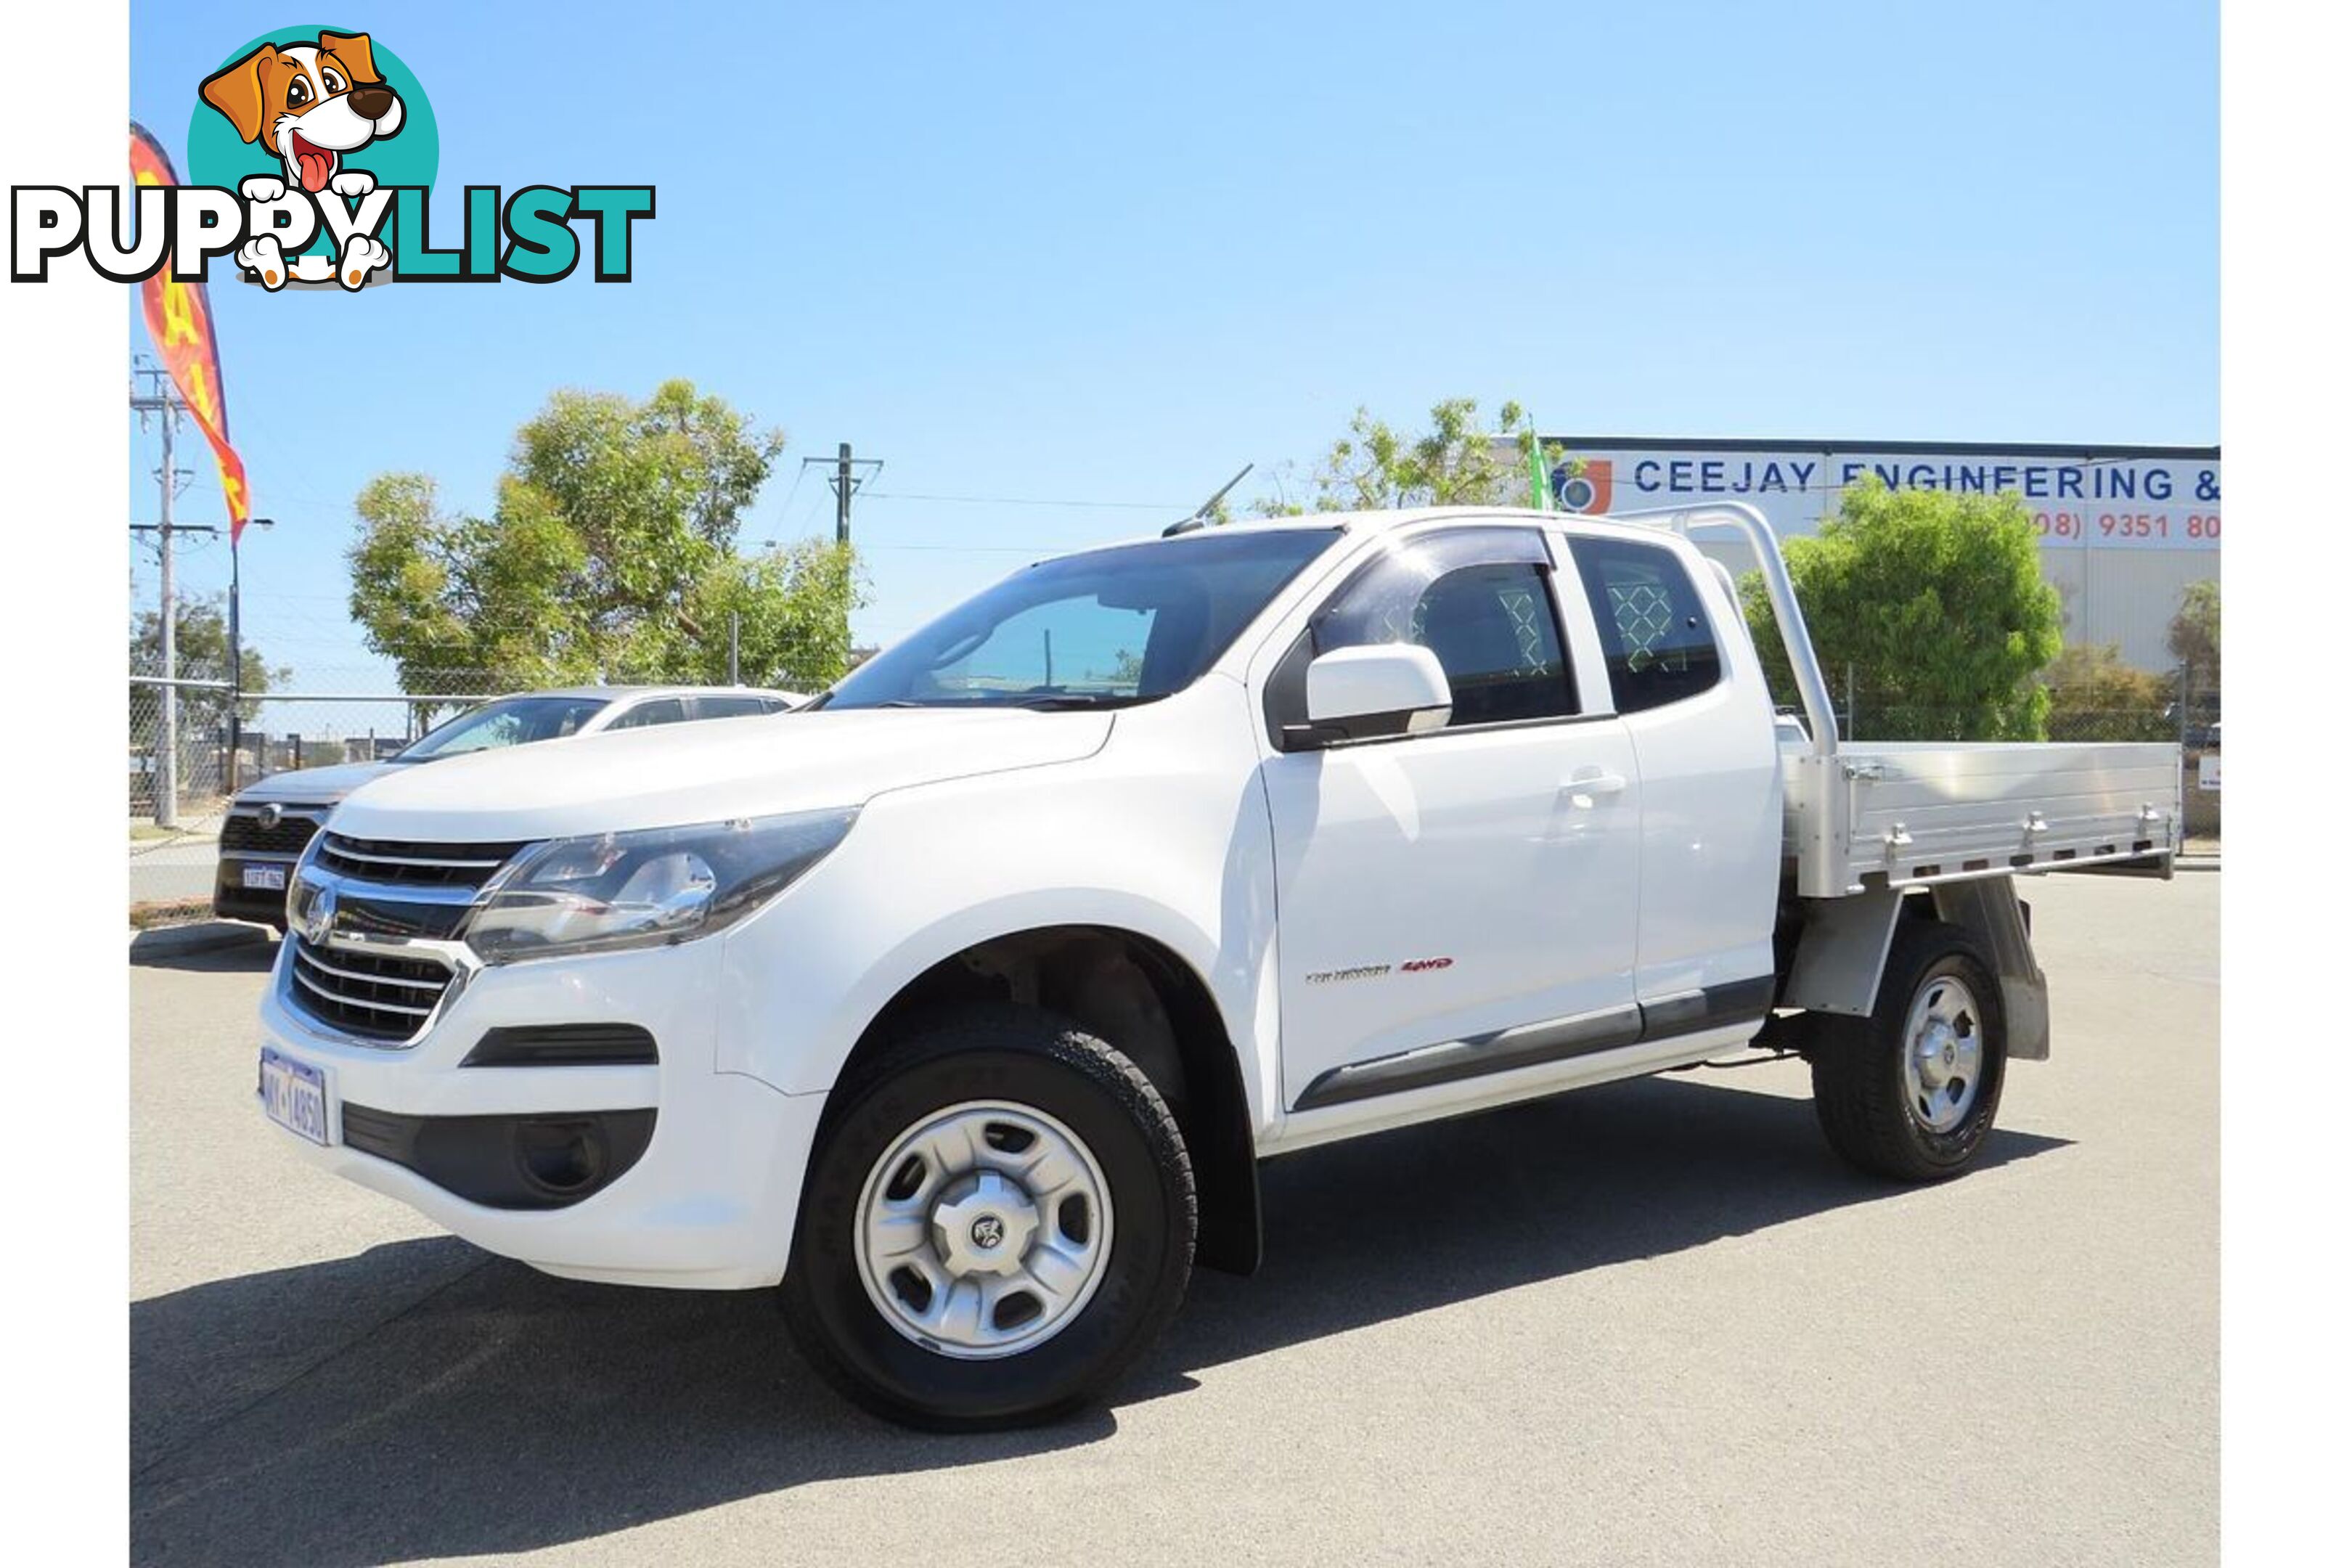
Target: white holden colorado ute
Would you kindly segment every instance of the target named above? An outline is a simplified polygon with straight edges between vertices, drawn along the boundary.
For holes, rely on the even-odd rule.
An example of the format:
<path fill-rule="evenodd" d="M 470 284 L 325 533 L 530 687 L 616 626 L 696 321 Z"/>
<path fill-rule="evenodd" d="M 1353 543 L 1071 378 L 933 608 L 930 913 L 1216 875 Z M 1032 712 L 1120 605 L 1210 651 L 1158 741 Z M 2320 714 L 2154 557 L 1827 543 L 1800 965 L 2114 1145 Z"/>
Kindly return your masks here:
<path fill-rule="evenodd" d="M 899 1421 L 950 1428 L 1047 1418 L 1097 1395 L 1176 1312 L 1192 1263 L 1247 1272 L 1259 1256 L 1257 1162 L 1317 1144 L 1759 1048 L 1805 1056 L 1829 1144 L 1867 1172 L 1917 1182 L 1959 1173 L 1984 1146 L 2010 1061 L 2048 1054 L 2046 1000 L 2013 879 L 2094 864 L 2168 870 L 2179 825 L 2180 763 L 2171 745 L 1843 745 L 1775 541 L 1752 510 L 1724 506 L 1637 521 L 1480 509 L 1329 516 L 1209 529 L 1037 563 L 869 660 L 803 712 L 766 722 L 618 732 L 392 773 L 349 795 L 305 852 L 289 888 L 289 933 L 261 1008 L 260 1104 L 296 1149 L 488 1248 L 567 1278 L 714 1289 L 776 1287 L 799 1346 L 845 1394 Z M 1747 535 L 1776 606 L 1808 721 L 1778 720 L 1727 574 L 1689 542 L 1693 528 L 1727 524 Z"/>

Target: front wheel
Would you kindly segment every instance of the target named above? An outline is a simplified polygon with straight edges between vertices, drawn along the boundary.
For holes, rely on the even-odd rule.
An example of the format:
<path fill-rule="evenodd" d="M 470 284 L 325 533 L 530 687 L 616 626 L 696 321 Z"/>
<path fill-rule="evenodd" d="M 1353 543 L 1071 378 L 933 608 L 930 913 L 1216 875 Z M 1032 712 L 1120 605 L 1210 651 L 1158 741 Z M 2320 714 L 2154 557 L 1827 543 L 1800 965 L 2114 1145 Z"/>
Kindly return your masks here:
<path fill-rule="evenodd" d="M 1192 1174 L 1173 1117 L 1150 1080 L 1115 1047 L 1042 1011 L 994 1006 L 940 1018 L 903 1037 L 842 1089 L 813 1161 L 783 1294 L 788 1322 L 805 1356 L 837 1388 L 877 1414 L 909 1425 L 949 1429 L 1009 1426 L 1056 1416 L 1099 1394 L 1156 1337 L 1179 1305 L 1190 1269 L 1196 1218 Z"/>
<path fill-rule="evenodd" d="M 1818 1017 L 1809 1050 L 1818 1118 L 1830 1144 L 1850 1163 L 1875 1173 L 1911 1182 L 1938 1181 L 1958 1174 L 1976 1160 L 1991 1131 L 2006 1073 L 2006 1028 L 1999 981 L 1973 938 L 1958 927 L 1936 921 L 1906 920 L 1900 926 L 1886 962 L 1874 1010 L 1867 1018 Z"/>

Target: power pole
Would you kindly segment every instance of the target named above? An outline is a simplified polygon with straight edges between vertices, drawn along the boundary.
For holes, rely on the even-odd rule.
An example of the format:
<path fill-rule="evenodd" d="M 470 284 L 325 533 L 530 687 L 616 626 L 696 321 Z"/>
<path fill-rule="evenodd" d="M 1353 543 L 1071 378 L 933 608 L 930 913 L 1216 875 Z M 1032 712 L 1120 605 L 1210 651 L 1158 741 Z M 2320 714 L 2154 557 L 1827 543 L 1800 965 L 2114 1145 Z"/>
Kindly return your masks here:
<path fill-rule="evenodd" d="M 231 687 L 226 726 L 227 753 L 226 767 L 226 795 L 233 798 L 240 789 L 240 755 L 242 734 L 241 574 L 237 537 L 232 521 L 230 537 L 231 580 L 227 622 L 228 679 Z M 369 761 L 375 761 L 372 741 Z"/>
<path fill-rule="evenodd" d="M 174 490 L 174 439 L 178 409 L 167 392 L 162 417 L 159 533 L 160 586 L 160 640 L 163 674 L 167 684 L 161 688 L 161 727 L 163 744 L 158 769 L 157 827 L 177 828 L 177 717 L 176 657 L 175 554 L 173 537 Z"/>
<path fill-rule="evenodd" d="M 838 445 L 836 475 L 834 483 L 836 498 L 836 543 L 846 545 L 850 536 L 851 499 L 854 493 L 852 445 L 846 441 Z"/>
<path fill-rule="evenodd" d="M 150 390 L 144 396 L 134 392 L 130 405 L 138 412 L 161 414 L 162 466 L 158 473 L 160 490 L 158 535 L 160 571 L 159 633 L 163 682 L 160 689 L 161 742 L 158 750 L 155 788 L 155 825 L 161 828 L 177 828 L 177 728 L 175 566 L 173 542 L 173 508 L 178 478 L 174 459 L 175 428 L 180 406 L 165 372 L 151 367 L 135 373 L 149 379 Z"/>
<path fill-rule="evenodd" d="M 882 459 L 856 458 L 851 443 L 840 442 L 835 458 L 830 460 L 834 470 L 827 481 L 836 495 L 836 544 L 846 546 L 850 541 L 850 524 L 853 495 L 884 466 Z M 802 458 L 803 472 L 809 466 L 824 464 L 829 460 L 816 458 Z"/>

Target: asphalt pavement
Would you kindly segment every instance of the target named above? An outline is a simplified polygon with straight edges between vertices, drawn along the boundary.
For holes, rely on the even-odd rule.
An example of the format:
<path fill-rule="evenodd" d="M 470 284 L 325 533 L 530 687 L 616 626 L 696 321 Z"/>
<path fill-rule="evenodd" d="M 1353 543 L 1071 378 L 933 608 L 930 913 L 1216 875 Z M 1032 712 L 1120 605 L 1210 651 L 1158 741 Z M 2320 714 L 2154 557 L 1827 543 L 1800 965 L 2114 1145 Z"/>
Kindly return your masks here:
<path fill-rule="evenodd" d="M 768 1294 L 686 1295 L 559 1282 L 446 1237 L 401 1206 L 300 1164 L 255 1111 L 253 1007 L 272 948 L 259 945 L 132 964 L 131 1542 L 140 1563 L 345 1565 L 512 1555 L 587 1563 L 1502 1563 L 1628 1564 L 2210 1563 L 2218 1556 L 2218 874 L 2165 883 L 2079 877 L 2029 883 L 2037 943 L 2053 988 L 2054 1058 L 2013 1067 L 1988 1164 L 1950 1185 L 1904 1189 L 1848 1172 L 1821 1142 L 1797 1063 L 1649 1079 L 1291 1156 L 1264 1167 L 1268 1262 L 1251 1280 L 1200 1273 L 1175 1328 L 1107 1407 L 1044 1431 L 950 1439 L 900 1432 L 843 1405 L 796 1360 Z"/>

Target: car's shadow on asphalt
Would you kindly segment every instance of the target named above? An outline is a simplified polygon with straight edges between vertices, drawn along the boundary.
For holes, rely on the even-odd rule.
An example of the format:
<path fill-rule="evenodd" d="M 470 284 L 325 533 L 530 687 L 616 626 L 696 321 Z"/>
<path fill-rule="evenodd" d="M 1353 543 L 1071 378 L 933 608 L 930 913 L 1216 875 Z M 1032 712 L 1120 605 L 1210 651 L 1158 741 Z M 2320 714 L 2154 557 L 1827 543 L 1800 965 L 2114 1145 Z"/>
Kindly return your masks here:
<path fill-rule="evenodd" d="M 216 944 L 185 950 L 154 939 L 166 933 L 146 931 L 129 944 L 129 962 L 132 966 L 181 972 L 219 973 L 259 973 L 267 972 L 274 963 L 278 950 L 278 940 L 264 928 L 255 927 L 230 933 Z"/>
<path fill-rule="evenodd" d="M 1182 1394 L 1198 1369 L 1544 1279 L 1699 1246 L 1863 1202 L 1902 1202 L 1909 1190 L 1853 1174 L 1826 1151 L 1806 1101 L 1690 1079 L 1652 1079 L 1271 1161 L 1264 1169 L 1267 1263 L 1254 1279 L 1199 1273 L 1177 1325 L 1106 1408 L 1046 1429 L 954 1438 L 906 1433 L 855 1412 L 821 1384 L 788 1347 L 772 1293 L 677 1293 L 564 1283 L 444 1237 L 389 1244 L 352 1258 L 200 1285 L 131 1306 L 131 1532 L 134 1561 L 353 1565 L 540 1549 L 826 1479 L 956 1467 L 1092 1443 L 1116 1431 L 1118 1405 Z M 2002 1131 L 1984 1156 L 1996 1165 L 2063 1146 L 2061 1141 Z"/>

